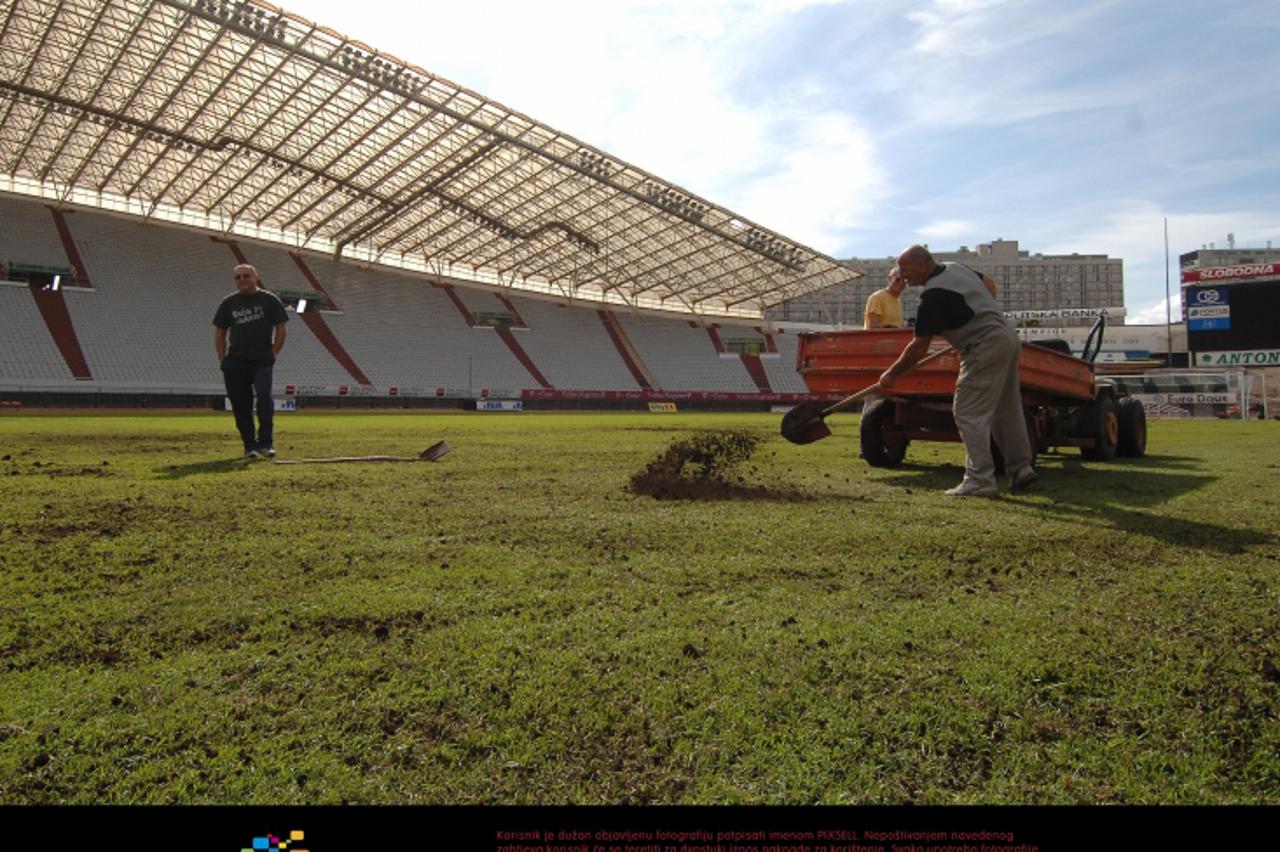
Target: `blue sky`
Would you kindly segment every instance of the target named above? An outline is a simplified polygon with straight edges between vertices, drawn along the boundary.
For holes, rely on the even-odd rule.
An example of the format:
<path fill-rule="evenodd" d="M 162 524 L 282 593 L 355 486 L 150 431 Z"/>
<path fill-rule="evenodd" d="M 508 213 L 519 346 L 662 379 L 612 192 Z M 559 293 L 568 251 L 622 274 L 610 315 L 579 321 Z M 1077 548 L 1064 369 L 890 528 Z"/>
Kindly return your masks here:
<path fill-rule="evenodd" d="M 1003 237 L 1033 252 L 1106 254 L 1124 259 L 1128 321 L 1164 322 L 1164 220 L 1168 218 L 1174 299 L 1178 254 L 1234 236 L 1238 245 L 1280 244 L 1280 20 L 1274 2 L 974 0 L 542 0 L 538 3 L 485 0 L 449 4 L 419 0 L 278 0 L 284 7 L 511 107 L 832 256 L 885 257 L 918 240 L 945 251 Z"/>

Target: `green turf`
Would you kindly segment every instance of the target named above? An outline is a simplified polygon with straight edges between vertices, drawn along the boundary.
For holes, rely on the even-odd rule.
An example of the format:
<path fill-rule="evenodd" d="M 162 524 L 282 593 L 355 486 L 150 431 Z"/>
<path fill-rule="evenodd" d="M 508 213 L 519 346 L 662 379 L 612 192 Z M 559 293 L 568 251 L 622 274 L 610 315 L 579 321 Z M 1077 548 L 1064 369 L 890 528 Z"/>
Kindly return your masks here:
<path fill-rule="evenodd" d="M 290 466 L 240 462 L 230 415 L 46 416 L 23 413 L 0 422 L 0 802 L 303 803 L 915 803 L 1280 802 L 1280 633 L 1278 424 L 1263 422 L 1151 422 L 1149 457 L 1093 464 L 1072 451 L 1046 456 L 1035 493 L 992 501 L 942 496 L 961 477 L 957 444 L 913 444 L 903 468 L 872 470 L 856 458 L 856 416 L 832 417 L 833 437 L 799 448 L 777 436 L 780 415 L 503 414 L 280 415 L 280 457 L 415 453 L 443 438 L 454 448 L 440 463 Z M 627 492 L 627 481 L 679 439 L 739 428 L 762 439 L 729 487 L 710 500 L 660 500 Z"/>

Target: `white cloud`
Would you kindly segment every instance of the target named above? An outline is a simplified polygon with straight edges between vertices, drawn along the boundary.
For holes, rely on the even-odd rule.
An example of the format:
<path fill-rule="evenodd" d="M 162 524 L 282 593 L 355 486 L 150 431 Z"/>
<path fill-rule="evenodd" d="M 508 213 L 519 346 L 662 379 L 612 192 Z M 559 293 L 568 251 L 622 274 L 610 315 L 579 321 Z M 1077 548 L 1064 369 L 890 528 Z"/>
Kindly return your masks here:
<path fill-rule="evenodd" d="M 776 162 L 775 168 L 763 174 L 746 178 L 736 189 L 725 186 L 725 196 L 736 196 L 742 213 L 772 229 L 822 250 L 832 251 L 844 235 L 874 213 L 886 190 L 875 162 L 875 147 L 869 134 L 845 116 L 833 113 L 801 114 L 791 115 L 785 120 L 799 130 L 779 135 L 758 160 Z"/>
<path fill-rule="evenodd" d="M 940 124 L 958 125 L 1011 124 L 1058 114 L 1131 105 L 1160 82 L 1146 79 L 1123 83 L 1111 74 L 1102 79 L 1079 58 L 1081 40 L 1098 37 L 1088 29 L 1096 17 L 1116 4 L 1110 0 L 1066 4 L 1033 0 L 934 0 L 921 9 L 907 13 L 906 19 L 913 27 L 912 56 L 908 58 L 911 73 L 897 76 L 892 85 L 908 101 L 914 120 L 936 128 Z"/>
<path fill-rule="evenodd" d="M 990 39 L 992 18 L 982 13 L 990 9 L 1010 5 L 1000 0 L 935 0 L 927 8 L 908 13 L 907 18 L 917 25 L 919 33 L 912 49 L 919 53 L 935 54 L 949 45 L 960 43 L 965 45 L 965 52 L 971 56 L 975 53 L 988 53 L 996 48 L 996 43 Z"/>
<path fill-rule="evenodd" d="M 1182 316 L 1180 294 L 1175 292 L 1171 294 L 1167 300 L 1163 297 L 1153 304 L 1147 304 L 1143 307 L 1129 307 L 1125 322 L 1130 325 L 1163 325 L 1170 320 L 1175 323 L 1180 322 Z M 1170 310 L 1166 310 L 1166 304 L 1170 305 Z"/>
<path fill-rule="evenodd" d="M 974 223 L 966 220 L 951 219 L 934 221 L 917 229 L 916 233 L 927 240 L 955 240 L 975 233 L 976 227 Z"/>

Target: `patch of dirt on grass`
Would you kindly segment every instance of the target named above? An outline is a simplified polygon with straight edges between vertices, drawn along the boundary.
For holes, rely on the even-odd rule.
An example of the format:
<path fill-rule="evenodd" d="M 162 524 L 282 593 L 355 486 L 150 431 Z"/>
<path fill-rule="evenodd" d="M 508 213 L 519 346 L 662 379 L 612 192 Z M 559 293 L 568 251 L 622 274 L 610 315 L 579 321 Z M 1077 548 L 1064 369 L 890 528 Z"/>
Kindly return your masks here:
<path fill-rule="evenodd" d="M 39 540 L 43 543 L 50 543 L 73 536 L 82 534 L 94 536 L 101 538 L 115 538 L 124 532 L 126 524 L 123 517 L 102 519 L 90 518 L 78 523 L 67 523 L 51 525 L 39 531 Z"/>
<path fill-rule="evenodd" d="M 151 528 L 182 528 L 192 523 L 189 513 L 183 506 L 148 500 L 145 496 L 138 495 L 114 500 L 93 501 L 84 499 L 77 503 L 47 503 L 32 522 L 12 525 L 15 532 L 44 544 L 49 544 L 75 536 L 83 536 L 109 539 Z"/>
<path fill-rule="evenodd" d="M 675 442 L 643 469 L 632 476 L 627 489 L 632 493 L 660 499 L 695 500 L 765 500 L 802 501 L 814 498 L 794 490 L 747 484 L 741 477 L 730 477 L 730 471 L 751 458 L 761 439 L 747 431 L 703 432 L 687 440 Z"/>
<path fill-rule="evenodd" d="M 116 476 L 113 472 L 109 470 L 109 463 L 104 460 L 99 466 L 60 467 L 51 462 L 33 461 L 25 468 L 21 467 L 15 462 L 11 462 L 3 475 L 14 476 L 42 476 L 52 478 L 79 477 L 89 477 L 98 478 Z"/>
<path fill-rule="evenodd" d="M 97 466 L 84 466 L 76 468 L 55 468 L 44 471 L 45 475 L 51 477 L 107 477 L 116 475 L 109 470 L 109 462 L 104 460 Z"/>
<path fill-rule="evenodd" d="M 428 630 L 451 625 L 449 620 L 436 620 L 421 610 L 390 615 L 382 618 L 371 616 L 322 616 L 313 620 L 310 626 L 323 637 L 346 632 L 371 635 L 376 641 L 384 641 L 391 638 L 393 634 L 411 630 Z"/>

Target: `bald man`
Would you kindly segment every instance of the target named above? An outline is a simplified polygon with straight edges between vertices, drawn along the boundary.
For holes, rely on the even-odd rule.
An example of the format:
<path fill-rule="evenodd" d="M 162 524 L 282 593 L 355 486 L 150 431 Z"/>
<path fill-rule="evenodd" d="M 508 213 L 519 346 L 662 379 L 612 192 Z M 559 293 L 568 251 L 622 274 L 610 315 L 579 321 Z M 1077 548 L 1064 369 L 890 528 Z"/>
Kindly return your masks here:
<path fill-rule="evenodd" d="M 256 269 L 247 263 L 235 267 L 233 273 L 236 290 L 221 302 L 213 318 L 215 348 L 227 395 L 231 403 L 237 429 L 242 439 L 246 459 L 274 458 L 272 380 L 273 366 L 285 342 L 288 316 L 281 300 L 274 294 L 263 289 Z M 254 425 L 255 397 L 259 425 L 256 435 Z"/>
<path fill-rule="evenodd" d="M 965 476 L 959 485 L 946 491 L 949 496 L 998 497 L 991 446 L 992 437 L 1004 457 L 1012 491 L 1026 491 L 1038 478 L 1032 466 L 1032 453 L 1023 413 L 1018 371 L 1021 344 L 1011 325 L 1005 320 L 996 299 L 996 282 L 958 263 L 939 264 L 925 247 L 913 244 L 898 257 L 898 266 L 908 285 L 924 288 L 916 318 L 913 339 L 879 380 L 882 388 L 888 391 L 900 376 L 925 356 L 935 335 L 941 335 L 961 353 L 961 364 L 952 411 L 966 451 Z"/>

